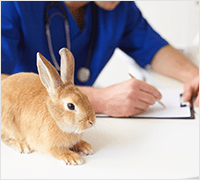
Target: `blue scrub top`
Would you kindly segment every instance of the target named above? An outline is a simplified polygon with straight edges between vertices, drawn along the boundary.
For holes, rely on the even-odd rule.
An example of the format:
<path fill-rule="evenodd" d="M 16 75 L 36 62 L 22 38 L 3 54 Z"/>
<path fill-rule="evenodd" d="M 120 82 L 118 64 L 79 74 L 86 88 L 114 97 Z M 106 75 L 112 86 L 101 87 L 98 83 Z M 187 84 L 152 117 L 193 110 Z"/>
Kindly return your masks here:
<path fill-rule="evenodd" d="M 95 30 L 93 29 L 92 20 L 92 1 L 86 5 L 85 18 L 85 26 L 82 32 L 64 2 L 60 2 L 66 10 L 70 31 L 71 50 L 75 58 L 75 72 L 74 83 L 77 85 L 92 85 L 98 76 L 100 72 L 109 60 L 114 52 L 115 48 L 119 47 L 123 51 L 133 58 L 142 68 L 151 63 L 153 57 L 160 48 L 168 44 L 161 36 L 156 33 L 143 17 L 141 13 L 134 2 L 126 1 L 122 1 L 113 11 L 106 11 L 96 6 L 96 26 Z M 46 1 L 1 1 L 1 73 L 12 74 L 20 72 L 33 72 L 37 73 L 36 60 L 36 53 L 39 52 L 53 64 L 48 47 L 44 18 L 45 7 L 50 2 Z M 57 61 L 60 65 L 60 57 L 58 52 L 61 48 L 66 47 L 66 36 L 64 26 L 64 21 L 62 17 L 53 13 L 62 12 L 59 8 L 52 6 L 48 12 L 48 16 L 55 15 L 51 20 L 50 25 L 52 44 Z M 93 51 L 89 66 L 91 72 L 91 76 L 88 82 L 82 84 L 77 78 L 77 72 L 80 67 L 84 67 L 88 56 L 89 47 L 91 42 L 91 35 L 93 31 L 96 33 L 95 40 L 93 44 Z"/>

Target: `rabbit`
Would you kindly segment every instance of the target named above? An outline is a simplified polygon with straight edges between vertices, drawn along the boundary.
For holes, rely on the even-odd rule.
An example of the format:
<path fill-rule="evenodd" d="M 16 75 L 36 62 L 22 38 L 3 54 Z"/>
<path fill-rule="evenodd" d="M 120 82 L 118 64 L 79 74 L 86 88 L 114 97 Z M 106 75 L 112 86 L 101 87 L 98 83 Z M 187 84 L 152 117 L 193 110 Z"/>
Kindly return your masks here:
<path fill-rule="evenodd" d="M 61 59 L 61 77 L 50 62 L 38 52 L 37 55 L 37 66 L 39 74 L 31 73 L 18 73 L 10 76 L 1 82 L 1 140 L 7 145 L 16 149 L 22 153 L 30 153 L 36 151 L 40 151 L 49 154 L 58 159 L 64 161 L 69 165 L 80 165 L 84 163 L 80 155 L 82 154 L 89 155 L 94 153 L 90 144 L 82 140 L 83 133 L 94 125 L 96 120 L 95 113 L 86 95 L 74 85 L 74 58 L 71 52 L 67 48 L 62 48 L 59 52 Z"/>

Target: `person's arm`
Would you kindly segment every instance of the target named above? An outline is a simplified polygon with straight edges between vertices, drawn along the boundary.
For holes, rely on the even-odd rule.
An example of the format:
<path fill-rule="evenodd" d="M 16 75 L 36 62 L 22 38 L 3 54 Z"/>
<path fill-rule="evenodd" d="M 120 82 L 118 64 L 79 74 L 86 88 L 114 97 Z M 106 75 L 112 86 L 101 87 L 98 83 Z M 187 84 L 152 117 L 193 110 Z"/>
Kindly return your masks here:
<path fill-rule="evenodd" d="M 174 48 L 170 45 L 166 45 L 168 46 L 165 46 L 158 51 L 154 57 L 151 64 L 152 68 L 154 71 L 159 73 L 176 79 L 184 83 L 186 83 L 190 81 L 199 75 L 199 71 L 197 67 L 185 56 L 178 50 Z"/>
<path fill-rule="evenodd" d="M 2 12 L 1 17 L 1 80 L 9 75 L 5 75 L 7 74 L 12 74 L 15 67 L 16 63 L 20 58 L 19 45 L 20 42 L 22 38 L 21 27 L 21 23 L 17 9 L 15 5 L 18 2 L 14 1 L 5 1 L 1 3 L 1 8 Z"/>
<path fill-rule="evenodd" d="M 1 74 L 1 81 L 6 78 L 10 76 L 6 74 Z"/>
<path fill-rule="evenodd" d="M 195 103 L 196 106 L 199 106 L 199 69 L 185 56 L 178 50 L 169 45 L 160 49 L 156 54 L 151 64 L 153 70 L 164 75 L 174 78 L 184 83 L 185 83 L 184 88 L 183 100 L 185 101 L 189 101 L 191 99 L 192 95 L 197 95 L 197 97 Z"/>

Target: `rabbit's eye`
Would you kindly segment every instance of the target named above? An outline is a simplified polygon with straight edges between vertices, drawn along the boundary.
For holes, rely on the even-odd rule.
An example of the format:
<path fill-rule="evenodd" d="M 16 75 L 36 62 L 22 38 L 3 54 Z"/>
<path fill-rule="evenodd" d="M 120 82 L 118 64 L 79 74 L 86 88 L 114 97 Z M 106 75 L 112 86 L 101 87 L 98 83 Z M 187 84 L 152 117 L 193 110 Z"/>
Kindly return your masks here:
<path fill-rule="evenodd" d="M 74 104 L 70 103 L 67 104 L 67 105 L 70 110 L 74 110 L 75 108 Z"/>

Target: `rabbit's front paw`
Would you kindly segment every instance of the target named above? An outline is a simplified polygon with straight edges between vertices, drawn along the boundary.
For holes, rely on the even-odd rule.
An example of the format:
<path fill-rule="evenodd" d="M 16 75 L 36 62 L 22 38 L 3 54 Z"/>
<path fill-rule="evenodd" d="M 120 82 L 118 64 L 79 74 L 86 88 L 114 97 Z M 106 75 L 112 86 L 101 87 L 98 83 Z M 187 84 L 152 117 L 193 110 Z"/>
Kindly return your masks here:
<path fill-rule="evenodd" d="M 93 150 L 90 144 L 82 140 L 80 142 L 75 145 L 74 146 L 72 150 L 78 153 L 86 155 L 90 155 L 94 154 Z"/>
<path fill-rule="evenodd" d="M 69 151 L 65 157 L 67 159 L 65 161 L 67 165 L 79 165 L 83 164 L 83 161 L 79 155 L 74 152 L 70 151 Z"/>
<path fill-rule="evenodd" d="M 79 165 L 83 164 L 83 161 L 80 156 L 76 153 L 66 148 L 62 147 L 55 147 L 51 149 L 49 153 L 56 158 L 60 160 L 61 160 L 65 161 L 67 165 Z"/>

